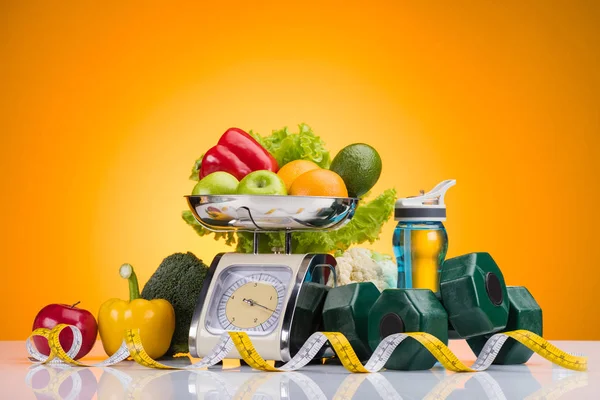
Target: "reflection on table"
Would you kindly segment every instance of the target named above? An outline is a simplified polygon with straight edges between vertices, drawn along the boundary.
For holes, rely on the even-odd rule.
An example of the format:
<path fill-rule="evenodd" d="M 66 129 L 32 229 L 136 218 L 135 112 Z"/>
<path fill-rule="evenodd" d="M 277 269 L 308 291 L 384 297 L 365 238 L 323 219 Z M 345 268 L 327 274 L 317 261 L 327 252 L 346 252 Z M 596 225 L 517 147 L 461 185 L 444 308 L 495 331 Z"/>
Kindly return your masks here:
<path fill-rule="evenodd" d="M 518 366 L 509 373 L 495 374 L 486 372 L 466 374 L 451 373 L 437 368 L 428 371 L 410 372 L 387 371 L 371 374 L 350 374 L 338 366 L 312 366 L 305 368 L 301 372 L 273 373 L 258 372 L 247 367 L 228 369 L 212 368 L 208 370 L 165 370 L 143 369 L 130 362 L 123 362 L 118 367 L 96 368 L 82 368 L 33 365 L 27 374 L 26 382 L 38 399 L 92 399 L 96 393 L 98 399 L 208 399 L 212 400 L 231 399 L 316 399 L 377 399 L 449 399 L 463 397 L 482 399 L 543 398 L 555 398 L 588 384 L 588 374 L 556 368 L 552 376 L 554 382 L 549 386 L 543 387 L 526 366 Z M 102 372 L 98 381 L 92 370 Z M 182 360 L 182 366 L 187 362 Z"/>

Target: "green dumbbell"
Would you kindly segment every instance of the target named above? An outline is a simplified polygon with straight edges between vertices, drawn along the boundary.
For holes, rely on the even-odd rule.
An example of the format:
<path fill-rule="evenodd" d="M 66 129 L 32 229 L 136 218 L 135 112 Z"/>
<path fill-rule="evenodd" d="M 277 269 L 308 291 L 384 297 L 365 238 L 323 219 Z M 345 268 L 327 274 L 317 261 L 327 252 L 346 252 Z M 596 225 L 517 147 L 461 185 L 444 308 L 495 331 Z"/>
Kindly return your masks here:
<path fill-rule="evenodd" d="M 368 335 L 370 347 L 373 351 L 384 338 L 394 333 L 413 332 L 426 332 L 432 334 L 446 344 L 448 343 L 448 314 L 431 290 L 427 289 L 386 289 L 381 294 L 369 312 L 368 321 Z M 427 349 L 414 339 L 408 337 L 394 351 L 385 365 L 387 369 L 402 370 L 426 370 L 434 366 L 436 360 Z"/>
<path fill-rule="evenodd" d="M 442 303 L 447 312 L 451 329 L 450 337 L 467 339 L 500 331 L 507 325 L 509 311 L 509 303 L 507 291 L 503 275 L 492 257 L 487 253 L 472 253 L 446 260 L 442 266 L 440 276 L 440 292 Z"/>
<path fill-rule="evenodd" d="M 368 341 L 367 321 L 369 311 L 371 307 L 379 297 L 380 293 L 376 286 L 370 282 L 363 282 L 350 284 L 333 288 L 329 292 L 323 308 L 323 323 L 325 331 L 334 331 L 343 333 L 349 341 L 359 359 L 363 361 L 368 359 L 372 353 Z"/>
<path fill-rule="evenodd" d="M 292 323 L 292 329 L 290 333 L 290 349 L 292 357 L 298 351 L 309 337 L 313 333 L 321 328 L 323 307 L 329 291 L 331 288 L 322 284 L 311 282 L 307 282 L 303 284 L 298 297 Z"/>
<path fill-rule="evenodd" d="M 508 322 L 503 331 L 509 331 L 523 329 L 531 331 L 542 336 L 542 310 L 528 290 L 524 287 L 507 287 L 508 299 L 510 304 Z M 533 352 L 523 345 L 511 338 L 504 343 L 493 363 L 501 365 L 524 364 L 532 356 Z M 475 354 L 479 355 L 483 347 L 492 334 L 489 334 L 473 338 L 466 340 Z"/>
<path fill-rule="evenodd" d="M 331 289 L 323 306 L 323 325 L 326 331 L 341 331 L 349 340 L 358 357 L 364 361 L 384 338 L 394 333 L 421 331 L 431 333 L 447 345 L 448 339 L 467 339 L 470 346 L 477 355 L 487 340 L 494 333 L 504 330 L 527 329 L 541 335 L 542 327 L 541 309 L 525 288 L 519 287 L 507 288 L 501 271 L 488 253 L 472 253 L 450 259 L 443 264 L 440 276 L 440 291 L 435 294 L 427 289 L 387 289 L 381 294 L 371 282 L 357 283 Z M 386 368 L 404 370 L 419 370 L 431 368 L 436 362 L 435 358 L 418 342 L 410 338 L 400 344 L 386 364 Z M 509 338 L 496 359 L 495 364 L 516 364 L 526 362 L 532 354 L 529 349 Z"/>

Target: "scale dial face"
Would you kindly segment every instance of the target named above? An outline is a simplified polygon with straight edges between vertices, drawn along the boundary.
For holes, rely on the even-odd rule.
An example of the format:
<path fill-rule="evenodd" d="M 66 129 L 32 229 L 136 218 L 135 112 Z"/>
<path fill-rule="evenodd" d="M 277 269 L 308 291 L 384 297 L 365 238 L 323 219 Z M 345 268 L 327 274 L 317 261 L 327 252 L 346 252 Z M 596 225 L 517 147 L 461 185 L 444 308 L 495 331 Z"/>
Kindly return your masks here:
<path fill-rule="evenodd" d="M 291 269 L 286 266 L 235 265 L 227 268 L 220 274 L 209 304 L 210 310 L 206 323 L 207 330 L 216 335 L 225 331 L 244 331 L 254 335 L 264 335 L 273 331 L 277 325 L 283 313 L 284 302 L 287 296 L 287 291 L 292 275 Z"/>

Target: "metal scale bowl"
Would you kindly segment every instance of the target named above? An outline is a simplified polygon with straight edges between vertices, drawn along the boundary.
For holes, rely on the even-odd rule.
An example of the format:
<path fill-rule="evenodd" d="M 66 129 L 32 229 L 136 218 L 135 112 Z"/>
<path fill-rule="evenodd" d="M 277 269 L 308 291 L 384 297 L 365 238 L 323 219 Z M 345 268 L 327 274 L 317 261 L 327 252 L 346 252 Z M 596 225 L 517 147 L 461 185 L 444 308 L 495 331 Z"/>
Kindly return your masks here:
<path fill-rule="evenodd" d="M 206 195 L 195 196 L 186 196 L 189 206 L 198 222 L 208 230 L 220 232 L 231 231 L 254 232 L 254 254 L 221 253 L 214 258 L 202 288 L 191 324 L 189 342 L 190 351 L 193 356 L 204 357 L 217 343 L 220 335 L 224 332 L 234 330 L 247 332 L 262 358 L 280 361 L 289 361 L 309 336 L 320 328 L 322 307 L 329 288 L 324 281 L 328 270 L 335 280 L 335 258 L 329 254 L 292 254 L 291 232 L 334 230 L 345 225 L 354 215 L 358 199 L 348 198 L 305 196 Z M 258 234 L 266 232 L 285 232 L 285 253 L 281 254 L 277 248 L 273 254 L 258 254 Z M 240 358 L 235 348 L 227 358 Z"/>

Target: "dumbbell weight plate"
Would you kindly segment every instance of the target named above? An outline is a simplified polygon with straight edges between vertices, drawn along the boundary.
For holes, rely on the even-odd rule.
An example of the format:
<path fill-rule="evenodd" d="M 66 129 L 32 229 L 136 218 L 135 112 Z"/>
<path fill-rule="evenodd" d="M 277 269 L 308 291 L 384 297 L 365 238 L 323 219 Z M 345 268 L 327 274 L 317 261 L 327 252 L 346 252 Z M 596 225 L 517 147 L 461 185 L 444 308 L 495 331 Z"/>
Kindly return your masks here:
<path fill-rule="evenodd" d="M 462 339 L 454 329 L 452 325 L 448 319 L 448 336 L 449 340 L 460 339 Z M 435 295 L 438 300 L 442 305 L 443 307 L 443 303 L 440 291 L 436 292 L 435 291 Z"/>
<path fill-rule="evenodd" d="M 313 332 L 320 330 L 322 323 L 322 311 L 327 295 L 331 288 L 328 286 L 313 282 L 305 282 L 302 287 L 298 297 L 291 326 L 290 341 L 290 352 L 293 357 Z"/>
<path fill-rule="evenodd" d="M 432 291 L 428 289 L 386 289 L 381 294 L 369 312 L 368 321 L 368 334 L 370 347 L 373 351 L 384 338 L 394 333 L 413 332 L 426 332 L 432 334 L 446 344 L 448 343 L 448 330 L 447 313 Z M 385 366 L 389 369 L 400 370 L 427 370 L 434 366 L 436 360 L 427 349 L 414 339 L 408 337 L 395 349 Z"/>
<path fill-rule="evenodd" d="M 368 341 L 367 321 L 369 311 L 371 307 L 379 297 L 380 293 L 376 286 L 370 282 L 360 282 L 336 287 L 331 289 L 328 294 L 323 310 L 323 323 L 325 331 L 339 332 L 343 333 L 349 341 L 353 348 L 359 359 L 363 361 L 368 359 L 372 353 Z"/>
<path fill-rule="evenodd" d="M 503 331 L 509 331 L 521 329 L 528 330 L 541 336 L 543 327 L 542 310 L 528 290 L 524 287 L 515 286 L 507 288 L 508 298 L 510 306 L 509 310 L 508 323 Z M 523 345 L 511 338 L 509 338 L 504 344 L 493 363 L 500 365 L 505 365 L 522 364 L 528 361 L 533 352 Z M 489 338 L 492 334 L 482 336 L 469 339 L 466 341 L 477 356 Z"/>
<path fill-rule="evenodd" d="M 446 260 L 442 265 L 440 277 L 440 291 L 443 305 L 447 312 L 450 323 L 456 332 L 452 337 L 458 336 L 465 339 L 499 331 L 505 327 L 508 319 L 509 305 L 506 287 L 502 273 L 492 257 L 487 253 L 472 253 Z"/>

